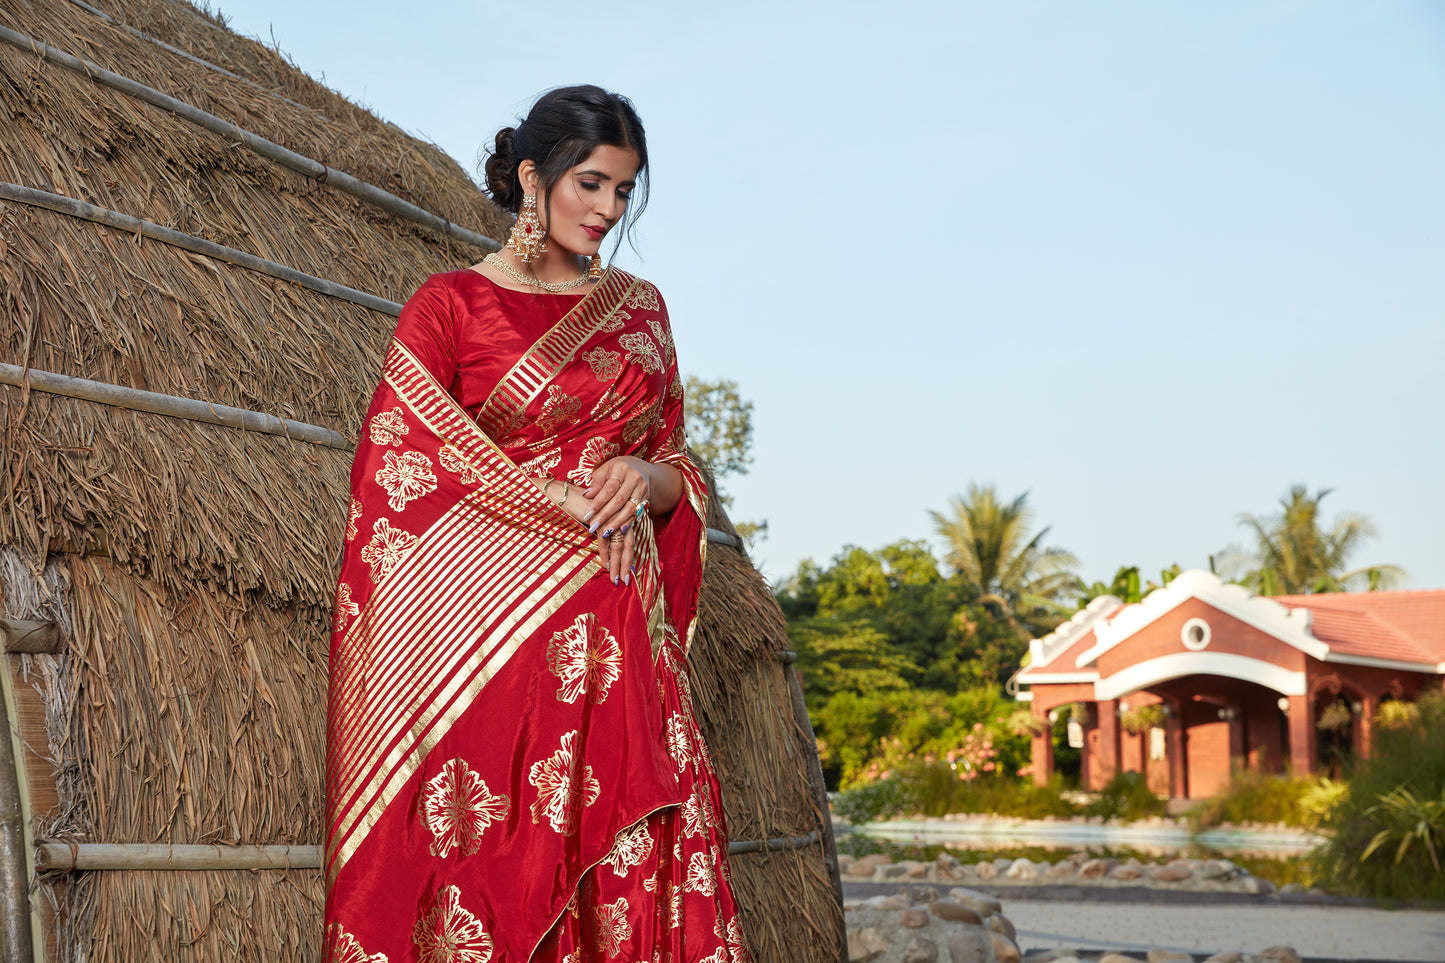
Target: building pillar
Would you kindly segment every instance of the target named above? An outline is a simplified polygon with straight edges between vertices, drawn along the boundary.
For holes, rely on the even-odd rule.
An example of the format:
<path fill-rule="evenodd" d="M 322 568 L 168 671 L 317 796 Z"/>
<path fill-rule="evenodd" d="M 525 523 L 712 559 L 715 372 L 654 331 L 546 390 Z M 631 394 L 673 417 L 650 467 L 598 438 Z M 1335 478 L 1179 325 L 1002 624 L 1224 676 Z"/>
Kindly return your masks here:
<path fill-rule="evenodd" d="M 1097 786 L 1101 788 L 1120 771 L 1120 726 L 1117 700 L 1105 700 L 1096 703 L 1097 719 L 1096 723 L 1099 735 L 1098 771 L 1095 777 Z"/>
<path fill-rule="evenodd" d="M 1049 718 L 1049 714 L 1047 710 L 1041 714 L 1035 709 L 1034 716 L 1044 727 L 1042 732 L 1032 735 L 1031 756 L 1032 782 L 1037 787 L 1045 787 L 1054 772 L 1053 725 Z"/>
<path fill-rule="evenodd" d="M 1185 735 L 1178 707 L 1170 707 L 1174 709 L 1166 717 L 1167 760 L 1169 771 L 1169 788 L 1171 798 L 1179 799 L 1188 798 L 1188 785 Z"/>
<path fill-rule="evenodd" d="M 1362 709 L 1358 720 L 1359 728 L 1358 758 L 1367 759 L 1372 756 L 1373 748 L 1373 721 L 1379 705 L 1378 697 L 1374 695 L 1366 695 L 1361 699 Z"/>
<path fill-rule="evenodd" d="M 1245 714 L 1244 708 L 1231 706 L 1228 710 L 1229 748 L 1230 766 L 1231 772 L 1240 772 L 1249 769 L 1248 752 L 1246 742 Z"/>
<path fill-rule="evenodd" d="M 1311 702 L 1308 695 L 1293 695 L 1288 697 L 1289 749 L 1289 763 L 1292 776 L 1303 777 L 1310 775 L 1314 771 L 1315 749 L 1315 730 Z"/>

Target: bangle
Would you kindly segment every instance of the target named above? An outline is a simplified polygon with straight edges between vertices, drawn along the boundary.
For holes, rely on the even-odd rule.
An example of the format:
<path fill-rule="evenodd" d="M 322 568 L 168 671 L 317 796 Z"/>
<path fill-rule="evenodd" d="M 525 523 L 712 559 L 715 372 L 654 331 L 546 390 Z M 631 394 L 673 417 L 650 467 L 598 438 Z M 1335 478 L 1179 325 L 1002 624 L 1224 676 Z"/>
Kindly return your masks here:
<path fill-rule="evenodd" d="M 553 501 L 548 493 L 549 486 L 558 479 L 548 478 L 542 484 L 540 490 L 547 499 L 552 501 L 559 506 L 564 505 L 570 490 L 569 482 L 565 479 L 562 480 L 564 488 L 561 498 Z"/>

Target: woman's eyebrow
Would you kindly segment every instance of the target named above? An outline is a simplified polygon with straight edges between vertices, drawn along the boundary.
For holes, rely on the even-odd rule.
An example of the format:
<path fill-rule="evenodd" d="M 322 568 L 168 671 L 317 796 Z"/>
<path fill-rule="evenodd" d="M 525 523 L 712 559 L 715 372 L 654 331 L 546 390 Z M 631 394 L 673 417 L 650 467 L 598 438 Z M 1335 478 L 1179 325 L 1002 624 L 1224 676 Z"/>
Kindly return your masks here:
<path fill-rule="evenodd" d="M 612 178 L 607 174 L 603 172 L 595 170 L 586 170 L 578 173 L 578 176 L 589 176 L 610 181 Z M 626 180 L 619 183 L 619 187 L 635 187 L 635 180 Z"/>

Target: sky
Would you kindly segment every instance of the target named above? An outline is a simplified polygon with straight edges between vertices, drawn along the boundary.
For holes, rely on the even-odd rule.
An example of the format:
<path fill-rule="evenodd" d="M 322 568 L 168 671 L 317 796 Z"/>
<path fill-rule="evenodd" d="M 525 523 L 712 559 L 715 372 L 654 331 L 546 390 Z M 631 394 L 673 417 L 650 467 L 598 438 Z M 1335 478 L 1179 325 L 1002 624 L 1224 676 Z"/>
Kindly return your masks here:
<path fill-rule="evenodd" d="M 752 472 L 726 481 L 735 519 L 769 522 L 753 556 L 776 584 L 808 557 L 824 565 L 845 546 L 934 538 L 930 514 L 973 482 L 994 484 L 1004 497 L 1025 493 L 1048 542 L 1074 552 L 1086 580 L 1107 580 L 1120 565 L 1206 567 L 1210 555 L 1246 540 L 1239 513 L 1270 514 L 1294 482 L 1329 490 L 1325 514 L 1365 513 L 1380 531 L 1351 561 L 1402 565 L 1410 588 L 1445 588 L 1445 444 L 1445 4 L 1429 0 L 1221 0 L 1209 4 L 1133 2 L 657 3 L 550 6 L 441 0 L 410 4 L 311 0 L 233 0 L 220 6 L 235 31 L 273 41 L 306 72 L 477 170 L 478 152 L 550 86 L 593 82 L 631 97 L 647 126 L 653 193 L 619 265 L 655 281 L 667 300 L 684 372 L 734 380 L 755 406 Z"/>

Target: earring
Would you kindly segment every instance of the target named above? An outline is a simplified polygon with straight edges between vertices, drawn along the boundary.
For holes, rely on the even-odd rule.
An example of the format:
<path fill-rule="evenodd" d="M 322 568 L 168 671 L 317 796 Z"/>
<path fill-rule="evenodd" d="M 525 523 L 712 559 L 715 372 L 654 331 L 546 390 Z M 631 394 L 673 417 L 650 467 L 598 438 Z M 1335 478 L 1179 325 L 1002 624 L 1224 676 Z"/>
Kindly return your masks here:
<path fill-rule="evenodd" d="M 520 212 L 510 234 L 507 246 L 515 252 L 523 263 L 531 263 L 547 252 L 545 237 L 537 210 L 536 195 L 526 194 Z"/>
<path fill-rule="evenodd" d="M 603 271 L 602 261 L 599 253 L 595 253 L 591 256 L 589 265 L 588 276 L 593 279 L 601 278 Z"/>

